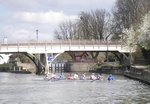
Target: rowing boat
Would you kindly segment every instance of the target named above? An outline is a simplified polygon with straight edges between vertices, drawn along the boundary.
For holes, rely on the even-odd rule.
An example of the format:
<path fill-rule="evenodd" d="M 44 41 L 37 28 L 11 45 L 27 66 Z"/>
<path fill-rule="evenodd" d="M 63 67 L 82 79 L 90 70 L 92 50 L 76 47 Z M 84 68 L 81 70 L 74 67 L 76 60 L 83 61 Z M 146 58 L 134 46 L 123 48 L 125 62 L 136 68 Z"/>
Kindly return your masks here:
<path fill-rule="evenodd" d="M 79 82 L 77 81 L 81 82 L 79 81 L 83 82 L 87 81 L 91 82 L 98 81 L 103 81 L 103 79 L 99 79 L 101 80 L 97 79 L 92 80 L 90 79 L 84 79 L 86 80 L 78 79 L 74 80 L 76 79 L 62 79 L 58 78 L 52 79 L 48 78 L 44 77 L 46 78 L 42 78 L 46 81 L 54 81 L 52 82 L 57 81 L 72 81 Z"/>
<path fill-rule="evenodd" d="M 42 79 L 46 80 L 44 81 L 48 81 L 52 79 L 46 77 Z"/>

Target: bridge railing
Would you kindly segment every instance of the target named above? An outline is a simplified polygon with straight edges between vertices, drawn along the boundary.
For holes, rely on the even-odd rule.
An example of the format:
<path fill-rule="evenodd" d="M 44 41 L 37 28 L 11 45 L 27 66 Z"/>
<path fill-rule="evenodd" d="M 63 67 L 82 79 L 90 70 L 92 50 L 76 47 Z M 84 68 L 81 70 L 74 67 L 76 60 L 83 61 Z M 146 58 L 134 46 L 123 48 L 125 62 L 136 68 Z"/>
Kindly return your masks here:
<path fill-rule="evenodd" d="M 104 45 L 108 47 L 110 46 L 108 45 L 112 45 L 118 47 L 118 45 L 121 46 L 121 41 L 119 40 L 112 41 L 108 41 L 92 40 L 65 40 L 67 41 L 58 40 L 50 41 L 52 40 L 46 41 L 47 40 L 43 41 L 7 41 L 7 44 L 6 42 L 4 43 L 5 42 L 0 42 L 0 49 L 3 49 L 1 48 L 6 47 L 7 49 L 12 46 L 13 47 L 14 47 L 18 48 L 19 51 L 19 48 L 25 46 L 26 47 L 30 48 L 31 47 L 36 47 L 34 48 L 38 47 L 43 46 L 46 48 L 47 46 L 52 48 L 53 47 L 57 46 L 61 47 L 62 46 L 69 47 L 67 46 L 72 47 L 80 47 L 91 46 L 95 47 L 96 46 L 101 47 L 99 46 Z"/>

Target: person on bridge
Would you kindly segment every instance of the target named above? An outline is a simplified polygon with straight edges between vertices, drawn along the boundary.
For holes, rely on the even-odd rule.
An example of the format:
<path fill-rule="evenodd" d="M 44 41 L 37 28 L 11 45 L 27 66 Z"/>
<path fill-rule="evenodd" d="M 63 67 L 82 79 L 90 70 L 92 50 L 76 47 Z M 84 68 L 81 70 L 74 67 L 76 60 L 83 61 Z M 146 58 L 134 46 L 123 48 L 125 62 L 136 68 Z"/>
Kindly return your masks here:
<path fill-rule="evenodd" d="M 108 78 L 108 81 L 114 80 L 114 78 L 111 73 Z"/>

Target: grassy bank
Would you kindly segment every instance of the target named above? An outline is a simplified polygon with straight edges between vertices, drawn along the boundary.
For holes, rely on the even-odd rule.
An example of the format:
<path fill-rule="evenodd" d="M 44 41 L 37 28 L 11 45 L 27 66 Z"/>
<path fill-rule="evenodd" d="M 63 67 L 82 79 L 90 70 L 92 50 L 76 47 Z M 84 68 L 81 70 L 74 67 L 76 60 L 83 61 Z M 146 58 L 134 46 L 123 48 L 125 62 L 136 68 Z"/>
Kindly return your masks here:
<path fill-rule="evenodd" d="M 12 68 L 12 64 L 0 64 L 0 72 L 7 72 Z"/>
<path fill-rule="evenodd" d="M 12 67 L 12 64 L 10 63 L 6 64 L 0 64 L 0 68 L 9 67 L 9 68 Z"/>

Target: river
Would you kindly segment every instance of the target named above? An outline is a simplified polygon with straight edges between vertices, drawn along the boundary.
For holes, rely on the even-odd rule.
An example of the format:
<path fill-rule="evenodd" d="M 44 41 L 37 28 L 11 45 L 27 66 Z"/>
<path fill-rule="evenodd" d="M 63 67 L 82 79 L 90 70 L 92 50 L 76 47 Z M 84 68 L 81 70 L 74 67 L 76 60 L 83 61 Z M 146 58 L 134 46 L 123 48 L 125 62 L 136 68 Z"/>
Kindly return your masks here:
<path fill-rule="evenodd" d="M 1 72 L 0 75 L 0 104 L 150 104 L 150 85 L 144 84 L 140 82 L 126 78 L 126 77 L 119 75 L 114 75 L 115 79 L 115 81 L 107 81 L 108 74 L 103 74 L 104 80 L 102 81 L 92 81 L 94 82 L 88 81 L 67 81 L 69 80 L 50 82 L 52 81 L 44 81 L 43 79 L 44 75 L 26 74 L 18 74 Z M 60 73 L 56 73 L 57 77 Z"/>

